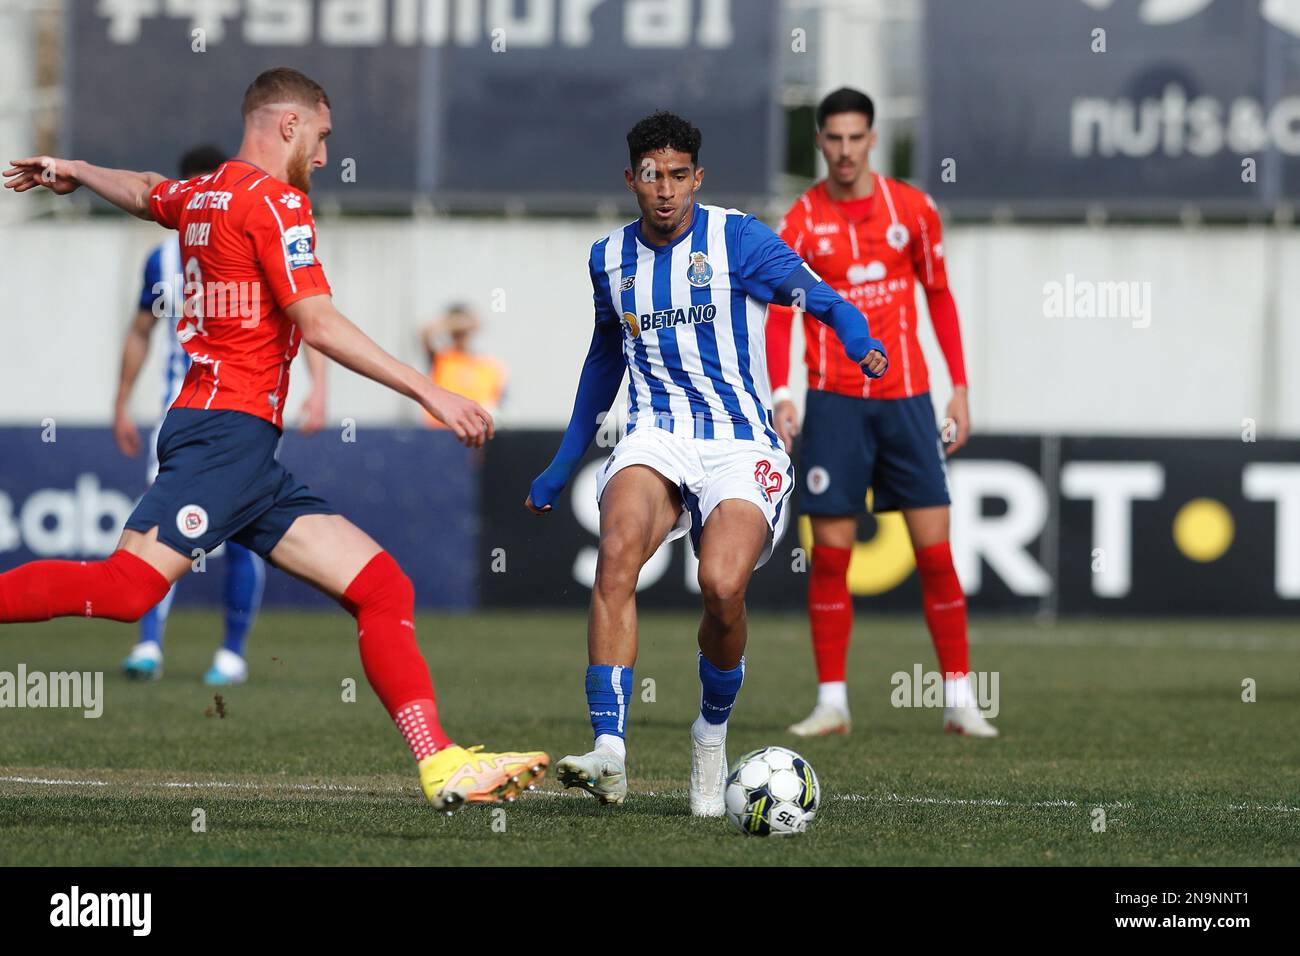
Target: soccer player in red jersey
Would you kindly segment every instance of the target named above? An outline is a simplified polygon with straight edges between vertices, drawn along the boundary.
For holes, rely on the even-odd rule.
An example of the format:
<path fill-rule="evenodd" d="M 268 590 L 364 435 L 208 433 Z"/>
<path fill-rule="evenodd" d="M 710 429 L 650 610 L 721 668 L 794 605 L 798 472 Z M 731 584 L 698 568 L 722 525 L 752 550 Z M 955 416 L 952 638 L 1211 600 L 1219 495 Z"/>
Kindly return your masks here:
<path fill-rule="evenodd" d="M 361 659 L 367 678 L 408 742 L 419 767 L 422 790 L 436 808 L 449 811 L 465 801 L 488 802 L 512 799 L 541 777 L 550 759 L 543 753 L 487 753 L 455 745 L 440 725 L 430 673 L 414 639 L 414 588 L 390 555 L 289 473 L 276 459 L 291 362 L 303 342 L 344 366 L 414 400 L 470 447 L 479 447 L 494 434 L 491 416 L 474 402 L 437 386 L 424 375 L 389 355 L 336 309 L 315 248 L 316 234 L 308 194 L 312 170 L 324 167 L 331 120 L 329 100 L 320 85 L 293 69 L 277 68 L 258 75 L 243 99 L 244 138 L 237 155 L 210 174 L 183 181 L 48 157 L 17 160 L 4 173 L 6 187 L 21 193 L 41 186 L 64 195 L 83 185 L 124 210 L 180 232 L 186 303 L 176 331 L 192 362 L 158 438 L 159 475 L 128 520 L 117 550 L 103 562 L 35 561 L 0 576 L 0 622 L 29 622 L 74 615 L 134 622 L 157 603 L 200 555 L 231 539 L 338 600 L 357 619 Z"/>
<path fill-rule="evenodd" d="M 828 95 L 817 108 L 817 142 L 830 172 L 794 202 L 780 228 L 782 238 L 845 299 L 868 315 L 892 362 L 881 379 L 866 379 L 845 356 L 831 329 L 804 316 L 808 389 L 800 452 L 801 512 L 810 515 L 814 542 L 808 599 L 814 651 L 819 681 L 818 701 L 810 716 L 789 728 L 799 737 L 849 732 L 850 720 L 845 679 L 853 609 L 846 576 L 868 488 L 874 513 L 901 510 L 911 539 L 921 583 L 924 613 L 944 678 L 944 729 L 972 736 L 997 736 L 977 707 L 969 674 L 966 603 L 949 548 L 949 503 L 943 445 L 935 425 L 926 365 L 919 345 L 915 285 L 924 288 L 931 320 L 955 389 L 946 413 L 953 426 L 946 454 L 959 450 L 969 437 L 967 386 L 956 306 L 948 287 L 939 217 L 931 197 L 908 185 L 873 172 L 868 155 L 875 143 L 874 106 L 865 94 L 845 87 Z M 773 305 L 768 312 L 767 351 L 776 429 L 788 448 L 800 426 L 788 384 L 793 310 Z"/>

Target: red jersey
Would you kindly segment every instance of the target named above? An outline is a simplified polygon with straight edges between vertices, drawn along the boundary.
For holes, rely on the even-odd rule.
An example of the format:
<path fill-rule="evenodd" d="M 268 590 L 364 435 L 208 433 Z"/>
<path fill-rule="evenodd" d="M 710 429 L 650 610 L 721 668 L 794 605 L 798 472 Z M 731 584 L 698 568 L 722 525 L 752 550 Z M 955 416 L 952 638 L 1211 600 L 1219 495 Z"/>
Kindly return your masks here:
<path fill-rule="evenodd" d="M 808 370 L 808 387 L 857 397 L 902 398 L 925 393 L 929 389 L 928 374 L 918 338 L 914 282 L 918 281 L 928 293 L 947 290 L 947 276 L 943 255 L 940 217 L 928 194 L 899 181 L 875 174 L 875 188 L 862 219 L 849 218 L 843 205 L 831 199 L 822 180 L 797 199 L 778 228 L 781 236 L 832 288 L 867 316 L 872 335 L 884 342 L 890 366 L 881 379 L 869 379 L 847 356 L 831 328 L 804 314 L 805 359 Z M 788 334 L 785 352 L 768 356 L 773 389 L 788 385 Z M 769 321 L 790 321 L 790 311 L 771 306 Z M 781 336 L 768 336 L 779 343 Z"/>
<path fill-rule="evenodd" d="M 290 367 L 300 345 L 301 333 L 283 310 L 300 299 L 331 292 L 315 253 L 315 230 L 308 196 L 247 162 L 232 159 L 212 173 L 186 181 L 163 181 L 150 192 L 151 211 L 156 222 L 180 232 L 184 284 L 184 310 L 175 330 L 192 363 L 173 407 L 244 411 L 281 427 Z"/>

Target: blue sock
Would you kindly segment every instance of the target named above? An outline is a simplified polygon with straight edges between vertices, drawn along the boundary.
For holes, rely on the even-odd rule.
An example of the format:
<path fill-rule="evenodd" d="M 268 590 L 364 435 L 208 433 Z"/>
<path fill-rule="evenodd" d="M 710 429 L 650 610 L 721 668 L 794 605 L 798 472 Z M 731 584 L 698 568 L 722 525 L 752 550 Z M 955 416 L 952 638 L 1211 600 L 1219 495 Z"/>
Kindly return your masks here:
<path fill-rule="evenodd" d="M 723 670 L 710 663 L 700 652 L 699 657 L 699 675 L 702 687 L 700 714 L 703 721 L 708 724 L 717 725 L 723 724 L 727 721 L 743 683 L 744 675 L 744 658 L 742 657 L 738 666 L 730 670 Z"/>
<path fill-rule="evenodd" d="M 222 645 L 224 649 L 242 657 L 247 635 L 253 624 L 261 602 L 265 581 L 265 567 L 260 557 L 247 549 L 232 542 L 226 542 L 227 569 L 225 583 L 225 638 Z"/>
<path fill-rule="evenodd" d="M 595 739 L 607 735 L 622 739 L 626 737 L 627 709 L 631 697 L 633 682 L 633 668 L 619 665 L 590 665 L 586 671 L 585 687 L 591 723 Z"/>
<path fill-rule="evenodd" d="M 155 643 L 162 649 L 163 636 L 170 610 L 176 591 L 177 586 L 174 582 L 165 597 L 154 607 L 149 610 L 140 620 L 140 643 Z"/>

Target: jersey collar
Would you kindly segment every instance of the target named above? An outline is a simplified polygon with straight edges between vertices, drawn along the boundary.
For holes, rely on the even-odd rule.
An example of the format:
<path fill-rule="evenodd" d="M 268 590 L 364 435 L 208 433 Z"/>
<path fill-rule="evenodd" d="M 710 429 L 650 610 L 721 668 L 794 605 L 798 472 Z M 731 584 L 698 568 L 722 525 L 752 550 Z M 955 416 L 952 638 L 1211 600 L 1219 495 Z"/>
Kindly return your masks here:
<path fill-rule="evenodd" d="M 873 170 L 873 191 L 870 198 L 874 200 L 870 212 L 867 217 L 857 220 L 849 220 L 839 203 L 829 194 L 825 178 L 818 184 L 825 204 L 845 224 L 851 226 L 866 222 L 876 215 L 877 202 L 881 201 L 881 189 L 880 174 Z"/>
<path fill-rule="evenodd" d="M 692 207 L 690 224 L 679 237 L 664 245 L 656 245 L 647 241 L 642 232 L 644 217 L 638 218 L 635 233 L 637 241 L 644 247 L 653 251 L 657 254 L 670 252 L 679 243 L 693 235 L 699 222 L 700 205 L 697 201 Z"/>

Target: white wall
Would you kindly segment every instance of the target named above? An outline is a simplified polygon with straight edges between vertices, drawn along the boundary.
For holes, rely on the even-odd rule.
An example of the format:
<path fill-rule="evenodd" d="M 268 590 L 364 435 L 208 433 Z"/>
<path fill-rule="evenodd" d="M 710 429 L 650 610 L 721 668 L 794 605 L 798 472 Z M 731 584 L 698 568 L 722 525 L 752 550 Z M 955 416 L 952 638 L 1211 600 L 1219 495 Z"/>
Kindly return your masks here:
<path fill-rule="evenodd" d="M 1285 266 L 1300 259 L 1300 239 L 1284 231 L 1238 228 L 965 227 L 950 228 L 944 242 L 966 341 L 973 416 L 978 429 L 1001 431 L 1237 435 L 1243 418 L 1255 418 L 1262 434 L 1300 435 L 1300 388 L 1284 359 L 1300 354 L 1300 271 Z M 322 220 L 319 249 L 340 307 L 386 347 L 413 364 L 423 362 L 416 328 L 450 300 L 465 299 L 480 309 L 488 324 L 479 345 L 505 362 L 512 378 L 502 426 L 556 426 L 565 423 L 590 335 L 591 295 L 586 266 L 589 244 L 611 226 L 589 220 Z M 121 338 L 135 302 L 142 260 L 162 230 L 124 219 L 8 225 L 0 229 L 0 421 L 26 424 L 51 416 L 63 423 L 109 421 Z M 1074 281 L 1149 283 L 1151 318 L 1051 317 L 1045 312 L 1044 286 Z M 337 367 L 331 371 L 331 416 L 375 423 L 419 420 L 411 404 Z M 157 415 L 157 347 L 133 405 L 142 421 Z M 927 325 L 924 336 L 940 408 L 948 395 L 947 377 Z"/>
<path fill-rule="evenodd" d="M 13 2 L 0 2 L 0 145 L 4 151 L 3 161 L 32 154 L 33 148 L 33 104 L 36 99 L 35 74 L 35 32 L 32 12 Z M 23 212 L 17 203 L 0 203 L 0 224 L 20 218 Z"/>

